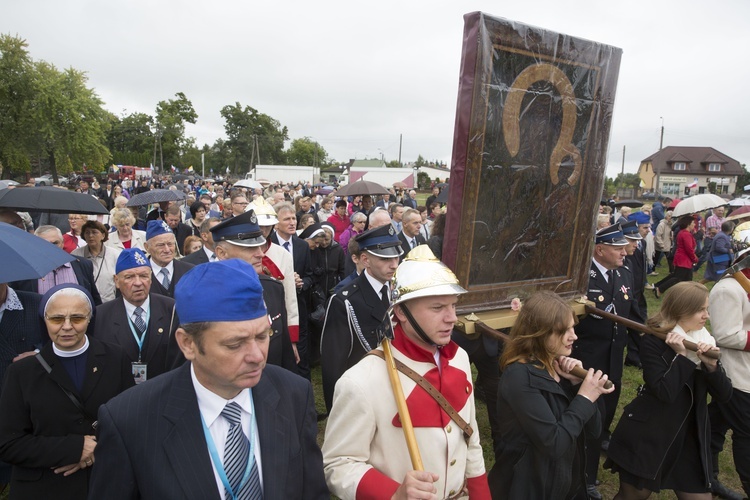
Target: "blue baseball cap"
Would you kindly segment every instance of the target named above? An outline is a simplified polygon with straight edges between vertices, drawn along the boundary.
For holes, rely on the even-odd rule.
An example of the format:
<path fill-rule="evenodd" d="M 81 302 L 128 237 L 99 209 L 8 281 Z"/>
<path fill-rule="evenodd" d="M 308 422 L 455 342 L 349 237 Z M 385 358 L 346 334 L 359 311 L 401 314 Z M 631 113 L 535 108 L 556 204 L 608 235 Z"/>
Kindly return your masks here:
<path fill-rule="evenodd" d="M 149 240 L 154 237 L 164 234 L 174 234 L 170 227 L 165 221 L 161 220 L 150 220 L 147 225 L 146 235 L 146 239 Z"/>
<path fill-rule="evenodd" d="M 182 324 L 203 322 L 244 321 L 267 316 L 267 310 L 263 296 L 263 290 L 256 271 L 253 266 L 239 259 L 230 259 L 225 261 L 211 262 L 194 267 L 183 275 L 175 287 L 174 297 L 177 314 Z"/>
<path fill-rule="evenodd" d="M 393 258 L 401 256 L 403 252 L 400 241 L 392 224 L 386 224 L 386 225 L 371 229 L 356 236 L 355 238 L 361 250 L 365 250 L 374 255 L 383 258 Z"/>
<path fill-rule="evenodd" d="M 624 237 L 620 224 L 616 222 L 616 224 L 603 228 L 596 232 L 595 240 L 595 244 L 603 244 L 615 246 L 624 246 L 630 244 Z"/>
<path fill-rule="evenodd" d="M 129 269 L 141 267 L 149 267 L 150 265 L 146 254 L 141 250 L 137 248 L 132 248 L 128 249 L 124 249 L 118 256 L 116 264 L 116 274 Z"/>
<path fill-rule="evenodd" d="M 256 216 L 254 210 L 249 210 L 241 214 L 230 218 L 214 226 L 210 230 L 213 236 L 214 242 L 225 241 L 234 245 L 246 247 L 256 247 L 266 244 L 266 240 L 263 236 Z"/>

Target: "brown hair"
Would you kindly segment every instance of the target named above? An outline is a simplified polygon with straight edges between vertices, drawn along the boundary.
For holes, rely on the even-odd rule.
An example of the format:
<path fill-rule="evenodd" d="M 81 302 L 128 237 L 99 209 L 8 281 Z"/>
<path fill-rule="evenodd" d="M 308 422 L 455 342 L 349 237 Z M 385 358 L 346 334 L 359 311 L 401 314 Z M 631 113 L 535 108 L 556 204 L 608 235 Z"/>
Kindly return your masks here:
<path fill-rule="evenodd" d="M 704 307 L 709 294 L 708 289 L 703 285 L 696 282 L 689 281 L 678 283 L 669 289 L 665 294 L 659 310 L 656 314 L 647 320 L 647 325 L 658 332 L 665 333 L 670 332 L 681 319 L 692 315 L 700 311 Z"/>
<path fill-rule="evenodd" d="M 93 229 L 97 230 L 102 233 L 104 237 L 102 243 L 106 242 L 108 239 L 108 232 L 105 226 L 101 222 L 94 220 L 89 220 L 82 226 L 81 231 L 81 235 L 84 235 L 87 229 Z"/>
<path fill-rule="evenodd" d="M 556 355 L 548 350 L 546 341 L 551 335 L 563 335 L 570 325 L 571 318 L 577 324 L 577 319 L 571 306 L 552 291 L 540 291 L 533 294 L 523 305 L 512 329 L 510 335 L 510 341 L 506 343 L 503 354 L 500 359 L 501 370 L 513 362 L 534 362 L 549 372 L 553 372 L 553 361 Z"/>

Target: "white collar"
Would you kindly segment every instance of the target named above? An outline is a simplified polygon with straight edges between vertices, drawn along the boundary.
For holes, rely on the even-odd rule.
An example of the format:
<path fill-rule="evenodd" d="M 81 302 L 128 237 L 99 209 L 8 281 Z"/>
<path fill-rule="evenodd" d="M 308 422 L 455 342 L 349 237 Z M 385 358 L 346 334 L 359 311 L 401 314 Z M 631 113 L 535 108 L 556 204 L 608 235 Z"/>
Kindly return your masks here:
<path fill-rule="evenodd" d="M 15 291 L 9 286 L 7 288 L 7 294 L 5 302 L 0 306 L 0 311 L 5 310 L 17 310 L 21 311 L 24 310 L 23 304 L 22 304 Z"/>
<path fill-rule="evenodd" d="M 52 346 L 54 354 L 62 358 L 71 358 L 79 355 L 84 353 L 89 347 L 89 341 L 88 336 L 84 334 L 85 341 L 83 346 L 79 348 L 74 351 L 66 351 L 60 350 L 53 342 Z"/>
<path fill-rule="evenodd" d="M 252 416 L 252 406 L 250 400 L 250 394 L 249 390 L 243 390 L 236 396 L 230 400 L 226 400 L 201 384 L 196 376 L 194 366 L 190 365 L 191 376 L 199 407 L 205 423 L 209 428 L 220 415 L 226 405 L 231 402 L 236 402 L 242 409 L 247 414 Z"/>
<path fill-rule="evenodd" d="M 125 307 L 127 317 L 131 319 L 133 315 L 137 306 L 132 304 L 123 298 L 123 302 Z M 147 297 L 143 304 L 140 306 L 144 312 L 150 310 L 150 295 L 147 295 Z"/>
<path fill-rule="evenodd" d="M 209 260 L 210 262 L 215 253 L 206 246 L 204 244 L 202 248 Z"/>
<path fill-rule="evenodd" d="M 604 277 L 605 281 L 609 283 L 608 279 L 608 275 L 607 273 L 609 270 L 602 265 L 595 259 L 592 258 L 593 263 L 594 263 Z"/>
<path fill-rule="evenodd" d="M 371 276 L 369 272 L 365 269 L 363 272 L 367 280 L 378 295 L 382 297 L 381 295 L 382 287 L 388 283 L 381 282 L 375 278 Z"/>
<path fill-rule="evenodd" d="M 154 274 L 156 278 L 161 279 L 160 273 L 162 269 L 167 269 L 169 276 L 170 280 L 172 280 L 174 276 L 174 260 L 170 261 L 170 262 L 167 266 L 163 267 L 160 266 L 153 261 L 153 259 L 150 259 L 150 264 Z"/>

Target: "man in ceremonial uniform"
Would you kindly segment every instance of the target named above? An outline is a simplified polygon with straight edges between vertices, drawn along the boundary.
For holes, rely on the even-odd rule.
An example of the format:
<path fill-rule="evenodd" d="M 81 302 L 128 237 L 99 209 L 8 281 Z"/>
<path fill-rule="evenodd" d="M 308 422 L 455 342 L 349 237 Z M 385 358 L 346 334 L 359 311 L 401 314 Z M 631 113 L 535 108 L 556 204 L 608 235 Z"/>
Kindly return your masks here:
<path fill-rule="evenodd" d="M 176 284 L 186 272 L 194 266 L 186 262 L 175 259 L 177 249 L 176 238 L 168 224 L 162 220 L 150 220 L 147 226 L 145 248 L 150 257 L 150 264 L 153 274 L 151 282 L 151 292 L 169 297 L 173 297 Z"/>
<path fill-rule="evenodd" d="M 365 270 L 348 286 L 332 297 L 329 303 L 321 339 L 321 363 L 324 395 L 327 411 L 331 408 L 336 382 L 346 370 L 353 366 L 368 352 L 377 346 L 378 338 L 376 332 L 385 318 L 389 303 L 390 282 L 397 268 L 401 251 L 401 242 L 391 224 L 366 231 L 355 237 L 361 251 L 360 258 Z"/>
<path fill-rule="evenodd" d="M 150 292 L 152 276 L 151 268 L 144 252 L 136 248 L 124 249 L 118 257 L 116 265 L 115 285 L 120 292 L 120 296 L 97 307 L 95 318 L 95 335 L 97 339 L 120 346 L 131 362 L 135 380 L 137 384 L 162 374 L 183 363 L 184 358 L 173 338 L 179 324 L 179 319 L 176 314 L 174 299 Z"/>
<path fill-rule="evenodd" d="M 709 309 L 712 333 L 722 353 L 721 362 L 732 382 L 733 390 L 731 399 L 726 404 L 713 402 L 708 406 L 712 432 L 711 441 L 713 460 L 714 479 L 712 483 L 712 492 L 723 498 L 742 498 L 742 496 L 731 491 L 718 481 L 717 477 L 719 469 L 718 456 L 723 447 L 727 430 L 732 428 L 732 442 L 734 463 L 746 496 L 750 495 L 750 416 L 750 295 L 732 275 L 727 275 L 712 288 L 709 297 Z M 735 264 L 750 258 L 749 248 L 737 253 Z M 734 238 L 743 241 L 750 237 L 750 231 L 740 231 Z M 745 278 L 750 277 L 750 269 L 742 269 Z"/>
<path fill-rule="evenodd" d="M 296 360 L 292 346 L 288 329 L 283 286 L 280 281 L 270 276 L 263 274 L 263 249 L 267 241 L 263 236 L 254 212 L 252 210 L 225 220 L 210 229 L 214 240 L 216 255 L 220 261 L 238 258 L 253 266 L 259 276 L 264 298 L 271 322 L 270 339 L 267 355 L 268 363 L 281 366 L 297 374 Z"/>
<path fill-rule="evenodd" d="M 608 429 L 613 419 L 619 397 L 623 368 L 623 356 L 627 340 L 627 331 L 626 327 L 597 315 L 589 314 L 576 325 L 575 329 L 578 340 L 574 343 L 572 357 L 581 360 L 585 368 L 594 368 L 607 374 L 615 386 L 615 391 L 602 397 L 597 401 L 603 420 L 603 436 L 608 433 Z M 587 299 L 595 304 L 598 309 L 629 318 L 633 304 L 633 282 L 632 273 L 623 266 L 628 242 L 624 237 L 619 223 L 597 230 L 588 286 Z M 587 487 L 589 498 L 601 498 L 601 494 L 596 490 L 595 484 L 598 468 L 601 445 L 601 438 L 592 440 L 587 438 L 587 454 L 586 458 L 587 478 Z"/>
<path fill-rule="evenodd" d="M 240 499 L 329 500 L 329 496 L 322 470 L 321 453 L 316 441 L 317 429 L 314 399 L 310 382 L 275 366 L 265 364 L 270 339 L 269 320 L 257 274 L 245 261 L 232 259 L 198 266 L 188 272 L 175 291 L 177 310 L 182 323 L 176 334 L 177 341 L 188 362 L 178 369 L 123 393 L 100 408 L 96 453 L 89 491 L 89 498 L 157 500 L 179 498 L 189 500 Z"/>
<path fill-rule="evenodd" d="M 414 429 L 414 433 L 425 471 L 413 470 L 391 384 L 382 346 L 347 371 L 337 384 L 323 447 L 326 480 L 332 493 L 343 499 L 366 498 L 453 498 L 490 499 L 476 419 L 470 366 L 467 354 L 451 341 L 451 332 L 457 319 L 455 309 L 459 294 L 465 293 L 454 274 L 434 256 L 427 246 L 423 245 L 412 250 L 397 270 L 394 280 L 393 335 L 391 350 L 399 368 L 398 374 Z"/>
<path fill-rule="evenodd" d="M 643 237 L 643 231 L 650 231 L 650 224 L 645 224 L 645 229 L 641 229 L 635 214 L 631 214 L 628 222 L 621 225 L 625 238 L 629 241 L 629 245 L 626 249 L 625 265 L 630 271 L 633 277 L 633 304 L 631 311 L 630 319 L 640 323 L 645 324 L 648 318 L 646 300 L 644 295 L 647 279 L 648 269 L 645 252 L 645 241 Z M 640 332 L 628 328 L 627 354 L 625 360 L 626 365 L 641 367 L 640 356 Z M 643 214 L 647 219 L 647 215 Z"/>

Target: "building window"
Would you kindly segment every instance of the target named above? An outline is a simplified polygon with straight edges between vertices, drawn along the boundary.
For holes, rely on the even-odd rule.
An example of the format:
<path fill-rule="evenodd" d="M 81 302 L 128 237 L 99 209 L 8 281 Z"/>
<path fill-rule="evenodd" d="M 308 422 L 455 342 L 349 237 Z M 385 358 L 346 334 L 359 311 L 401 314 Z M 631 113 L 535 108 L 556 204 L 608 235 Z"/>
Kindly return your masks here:
<path fill-rule="evenodd" d="M 664 182 L 666 183 L 662 183 L 662 187 L 661 192 L 663 195 L 672 196 L 679 196 L 680 192 L 680 183 L 670 183 Z"/>
<path fill-rule="evenodd" d="M 720 172 L 721 170 L 721 165 L 718 163 L 710 163 L 708 166 L 708 171 L 711 172 Z"/>
<path fill-rule="evenodd" d="M 675 162 L 673 166 L 674 170 L 682 170 L 682 171 L 686 170 L 686 163 L 682 162 Z"/>

